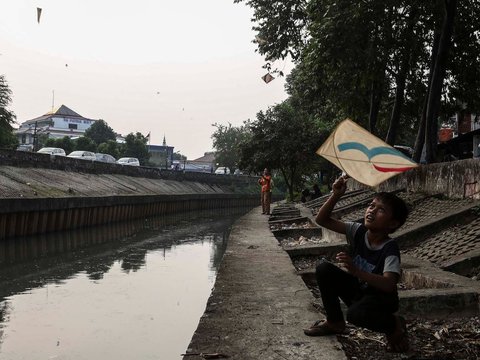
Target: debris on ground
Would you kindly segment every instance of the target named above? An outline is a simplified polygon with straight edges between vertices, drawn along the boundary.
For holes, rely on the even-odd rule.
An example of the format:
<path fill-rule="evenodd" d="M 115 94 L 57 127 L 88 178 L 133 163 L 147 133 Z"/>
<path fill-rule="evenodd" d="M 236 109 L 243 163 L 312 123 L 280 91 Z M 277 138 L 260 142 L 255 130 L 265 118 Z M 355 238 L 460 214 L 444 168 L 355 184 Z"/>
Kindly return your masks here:
<path fill-rule="evenodd" d="M 331 239 L 325 239 L 320 236 L 315 236 L 309 237 L 301 236 L 297 239 L 293 238 L 294 237 L 289 237 L 282 240 L 281 241 L 281 245 L 284 247 L 294 247 L 303 245 L 308 244 L 322 244 L 331 243 Z"/>
<path fill-rule="evenodd" d="M 476 316 L 464 318 L 428 320 L 419 318 L 407 318 L 407 326 L 409 334 L 410 351 L 402 354 L 390 353 L 386 352 L 386 340 L 384 335 L 348 325 L 346 333 L 337 336 L 349 360 L 409 359 L 424 360 L 480 360 L 480 318 Z"/>
<path fill-rule="evenodd" d="M 282 223 L 270 224 L 270 230 L 273 231 L 291 229 L 305 229 L 315 227 L 308 221 L 303 221 L 305 222 L 293 223 Z"/>

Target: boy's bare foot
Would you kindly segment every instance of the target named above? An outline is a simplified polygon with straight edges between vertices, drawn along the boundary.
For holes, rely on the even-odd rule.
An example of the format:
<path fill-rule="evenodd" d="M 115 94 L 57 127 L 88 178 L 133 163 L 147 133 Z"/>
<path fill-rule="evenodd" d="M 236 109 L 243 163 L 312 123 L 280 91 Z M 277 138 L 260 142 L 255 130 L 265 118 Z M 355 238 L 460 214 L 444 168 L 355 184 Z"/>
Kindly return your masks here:
<path fill-rule="evenodd" d="M 395 331 L 391 334 L 387 336 L 388 345 L 387 346 L 387 351 L 390 352 L 399 352 L 397 353 L 406 352 L 409 350 L 408 334 L 405 319 L 401 316 L 396 316 L 396 326 Z"/>
<path fill-rule="evenodd" d="M 326 320 L 318 320 L 308 328 L 304 329 L 305 335 L 312 336 L 323 336 L 339 334 L 343 333 L 345 330 L 345 322 L 330 322 Z"/>

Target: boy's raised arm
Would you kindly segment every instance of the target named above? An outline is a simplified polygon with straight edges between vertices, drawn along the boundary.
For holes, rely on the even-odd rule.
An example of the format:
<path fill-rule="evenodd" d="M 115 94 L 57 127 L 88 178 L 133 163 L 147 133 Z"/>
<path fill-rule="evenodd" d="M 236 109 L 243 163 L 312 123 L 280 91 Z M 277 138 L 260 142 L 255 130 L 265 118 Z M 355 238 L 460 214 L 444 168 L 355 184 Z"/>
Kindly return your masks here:
<path fill-rule="evenodd" d="M 328 229 L 342 234 L 346 234 L 346 226 L 344 222 L 331 217 L 332 212 L 336 204 L 344 194 L 346 190 L 346 178 L 342 176 L 336 180 L 332 186 L 332 194 L 322 206 L 319 210 L 315 220 L 316 220 L 317 224 Z"/>

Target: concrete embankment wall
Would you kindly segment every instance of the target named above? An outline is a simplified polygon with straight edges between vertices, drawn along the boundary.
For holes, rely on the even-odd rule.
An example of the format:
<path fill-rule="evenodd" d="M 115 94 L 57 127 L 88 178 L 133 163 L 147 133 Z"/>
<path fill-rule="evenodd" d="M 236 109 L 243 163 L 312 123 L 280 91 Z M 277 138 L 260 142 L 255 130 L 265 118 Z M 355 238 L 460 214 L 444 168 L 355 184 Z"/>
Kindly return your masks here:
<path fill-rule="evenodd" d="M 417 168 L 395 176 L 380 185 L 378 191 L 392 191 L 400 189 L 404 189 L 411 191 L 423 192 L 429 194 L 442 194 L 449 198 L 467 198 L 480 199 L 480 158 L 475 158 L 450 162 L 422 165 Z M 363 184 L 355 183 L 352 188 L 364 188 Z"/>
<path fill-rule="evenodd" d="M 100 163 L 46 155 L 6 151 L 0 151 L 0 238 L 23 236 L 90 226 L 157 215 L 196 210 L 205 210 L 218 208 L 249 207 L 257 206 L 259 202 L 257 179 L 254 177 L 175 172 L 143 167 L 133 167 Z"/>

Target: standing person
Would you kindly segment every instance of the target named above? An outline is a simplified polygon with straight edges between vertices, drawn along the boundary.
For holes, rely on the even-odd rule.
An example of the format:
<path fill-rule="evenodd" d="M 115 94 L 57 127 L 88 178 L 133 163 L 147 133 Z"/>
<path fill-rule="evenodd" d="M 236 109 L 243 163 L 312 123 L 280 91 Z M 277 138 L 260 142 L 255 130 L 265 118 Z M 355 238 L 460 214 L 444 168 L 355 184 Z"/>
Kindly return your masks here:
<path fill-rule="evenodd" d="M 342 333 L 345 328 L 345 322 L 340 305 L 340 299 L 348 306 L 347 319 L 351 324 L 386 334 L 389 352 L 405 352 L 409 348 L 406 324 L 404 318 L 394 314 L 398 309 L 399 304 L 397 286 L 400 276 L 400 254 L 398 244 L 388 236 L 405 223 L 408 213 L 408 208 L 403 200 L 390 193 L 377 193 L 367 208 L 364 217 L 364 225 L 352 222 L 343 222 L 331 217 L 334 207 L 346 190 L 345 177 L 339 177 L 332 186 L 332 194 L 320 209 L 316 218 L 317 224 L 336 232 L 345 234 L 350 247 L 350 253 L 341 252 L 336 255 L 336 260 L 343 269 L 327 261 L 320 263 L 316 269 L 316 277 L 326 314 L 326 321 L 316 321 L 310 328 L 304 330 L 305 334 L 311 336 L 322 336 Z"/>
<path fill-rule="evenodd" d="M 272 178 L 268 168 L 265 168 L 262 176 L 261 177 L 258 181 L 259 185 L 261 185 L 261 198 L 262 210 L 262 214 L 265 214 L 270 215 L 271 190 Z"/>

